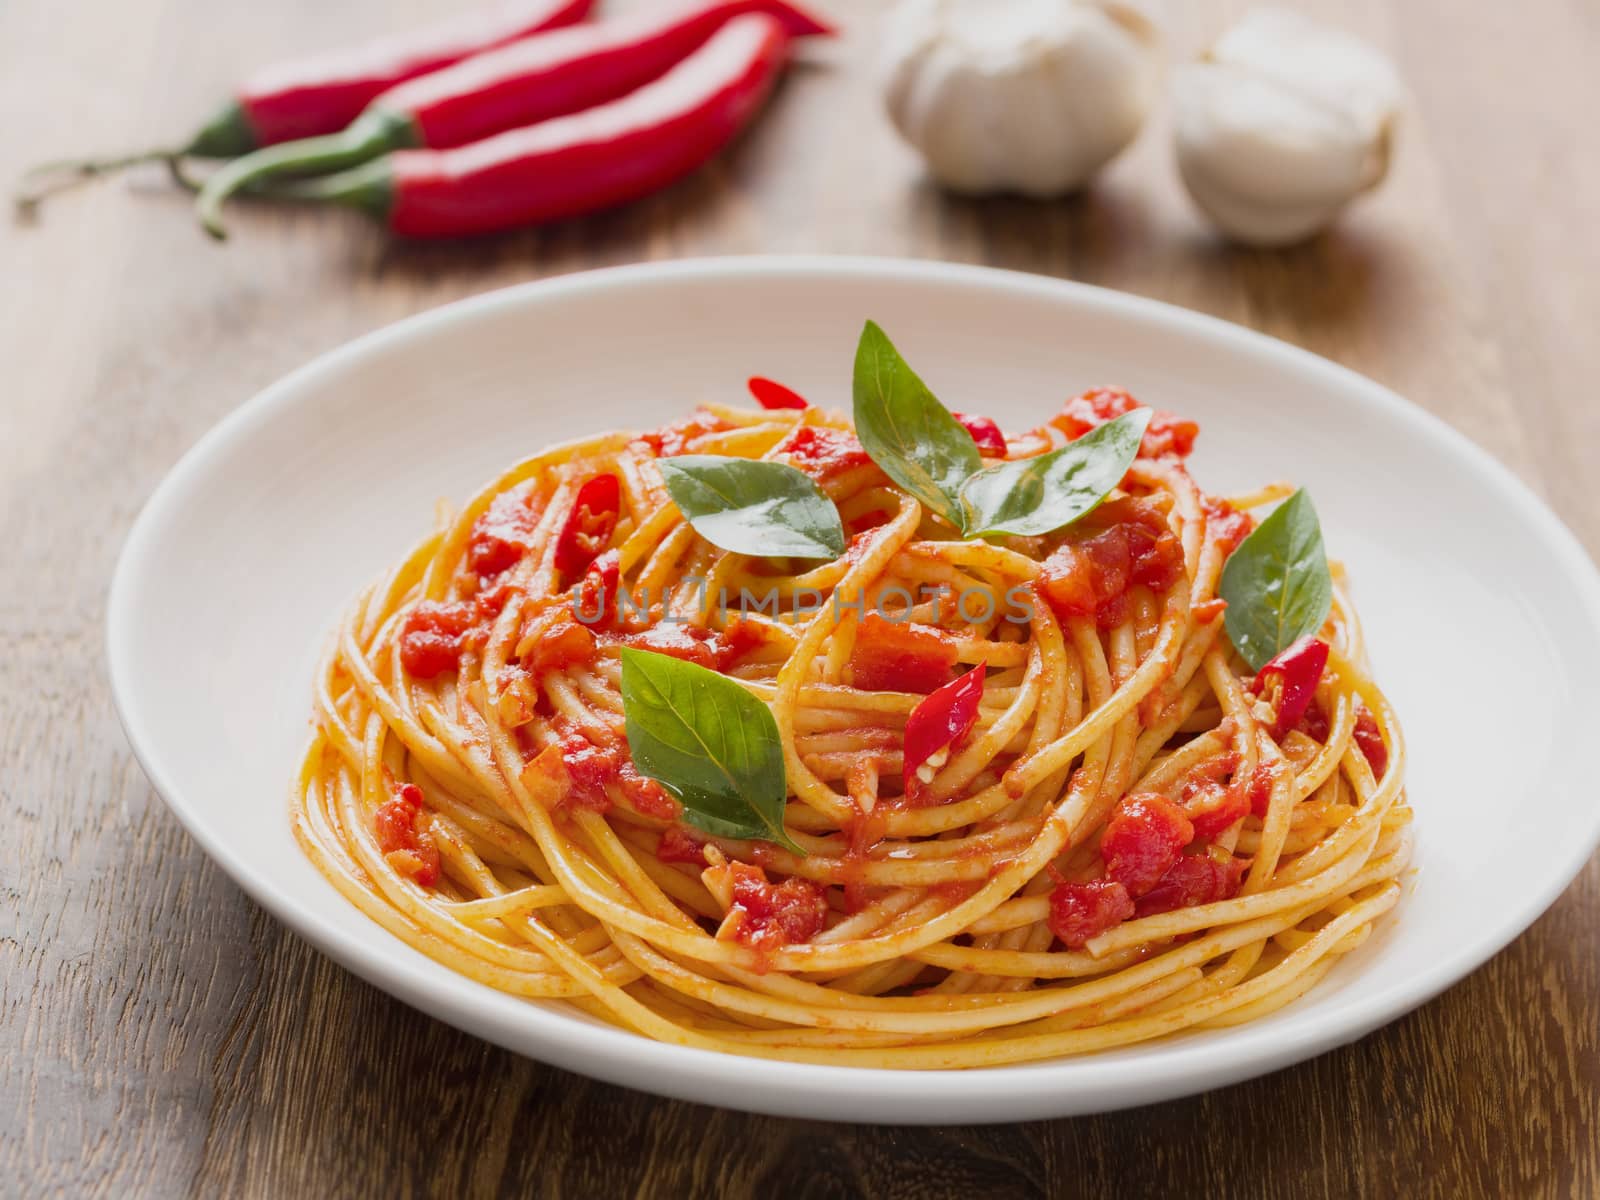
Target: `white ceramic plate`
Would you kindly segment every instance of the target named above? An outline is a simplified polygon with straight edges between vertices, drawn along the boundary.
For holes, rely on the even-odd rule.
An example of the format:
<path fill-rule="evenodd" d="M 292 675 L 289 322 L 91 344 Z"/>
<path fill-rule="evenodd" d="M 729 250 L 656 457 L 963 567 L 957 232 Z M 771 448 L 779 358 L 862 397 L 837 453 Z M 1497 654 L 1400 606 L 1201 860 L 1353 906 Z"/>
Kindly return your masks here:
<path fill-rule="evenodd" d="M 578 275 L 484 295 L 398 324 L 321 358 L 251 400 L 210 433 L 174 469 L 136 521 L 115 575 L 109 606 L 109 669 L 125 730 L 150 778 L 198 842 L 259 903 L 359 975 L 440 1019 L 541 1060 L 616 1083 L 718 1105 L 809 1117 L 897 1123 L 989 1122 L 1068 1115 L 1166 1099 L 1267 1072 L 1357 1038 L 1457 981 L 1523 930 L 1569 883 L 1600 837 L 1588 755 L 1600 709 L 1600 578 L 1574 538 L 1528 490 L 1469 441 L 1373 383 L 1306 353 L 1224 323 L 1140 299 L 1041 278 L 940 264 L 866 260 L 741 258 L 645 266 Z M 615 427 L 654 427 L 705 398 L 740 400 L 748 374 L 771 374 L 821 402 L 847 406 L 853 349 L 864 318 L 878 319 L 947 404 L 1031 427 L 1078 389 L 1110 382 L 1203 423 L 1195 475 L 1218 492 L 1288 477 L 1313 491 L 1332 552 L 1349 564 L 1378 674 L 1406 724 L 1418 843 L 1415 885 L 1379 933 L 1298 1004 L 1239 1029 L 1193 1034 L 1078 1059 L 968 1072 L 904 1073 L 763 1062 L 656 1044 L 553 1005 L 519 1001 L 457 976 L 394 939 L 342 900 L 297 851 L 286 818 L 286 792 L 306 735 L 313 662 L 346 599 L 430 527 L 437 497 L 461 498 L 506 464 L 545 443 Z M 1503 850 L 1538 831 L 1538 868 L 1507 874 Z"/>

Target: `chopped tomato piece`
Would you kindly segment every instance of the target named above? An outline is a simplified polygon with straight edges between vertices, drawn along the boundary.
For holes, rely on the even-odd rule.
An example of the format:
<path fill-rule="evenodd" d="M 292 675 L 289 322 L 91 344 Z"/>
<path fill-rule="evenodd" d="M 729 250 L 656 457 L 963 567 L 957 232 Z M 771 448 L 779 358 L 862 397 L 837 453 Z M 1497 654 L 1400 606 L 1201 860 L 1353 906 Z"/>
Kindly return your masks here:
<path fill-rule="evenodd" d="M 716 669 L 718 656 L 713 634 L 708 630 L 678 622 L 662 622 L 642 632 L 621 638 L 622 644 L 669 656 L 710 669 Z"/>
<path fill-rule="evenodd" d="M 642 775 L 636 767 L 625 744 L 619 750 L 620 761 L 618 771 L 619 781 L 624 795 L 635 810 L 641 814 L 663 820 L 676 820 L 681 814 L 680 806 L 657 781 Z"/>
<path fill-rule="evenodd" d="M 617 596 L 620 578 L 620 552 L 614 549 L 599 556 L 588 568 L 579 584 L 574 603 L 574 614 L 578 622 L 588 627 L 608 628 L 614 625 L 619 614 Z"/>
<path fill-rule="evenodd" d="M 1142 585 L 1158 592 L 1168 589 L 1184 571 L 1183 547 L 1158 507 L 1138 497 L 1126 496 L 1104 503 L 1069 532 L 1066 541 L 1042 564 L 1038 584 L 1043 597 L 1061 617 L 1094 615 L 1102 627 L 1112 627 L 1126 618 L 1126 593 L 1131 586 Z"/>
<path fill-rule="evenodd" d="M 824 892 L 818 884 L 798 877 L 788 878 L 777 884 L 770 883 L 761 867 L 736 861 L 725 864 L 731 879 L 732 904 L 718 933 L 719 938 L 735 940 L 760 952 L 767 953 L 787 945 L 807 943 L 823 928 L 828 910 Z"/>
<path fill-rule="evenodd" d="M 1381 779 L 1388 764 L 1388 751 L 1375 718 L 1365 705 L 1358 707 L 1353 739 L 1366 757 L 1374 776 Z"/>
<path fill-rule="evenodd" d="M 430 887 L 438 882 L 442 864 L 441 856 L 431 833 L 431 824 L 423 809 L 423 794 L 415 784 L 407 783 L 398 787 L 391 798 L 379 807 L 374 817 L 374 832 L 380 850 L 393 868 L 411 878 L 421 886 Z"/>
<path fill-rule="evenodd" d="M 1237 893 L 1248 861 L 1230 856 L 1220 859 L 1211 853 L 1183 855 L 1169 869 L 1152 889 L 1136 902 L 1136 912 L 1140 918 L 1198 905 L 1213 903 L 1228 899 Z"/>
<path fill-rule="evenodd" d="M 1330 730 L 1329 720 L 1327 715 L 1314 699 L 1307 708 L 1298 725 L 1299 730 L 1316 741 L 1325 743 Z"/>
<path fill-rule="evenodd" d="M 480 616 L 491 625 L 514 595 L 521 593 L 523 589 L 513 583 L 509 577 L 503 576 L 494 580 L 485 580 L 480 577 L 480 586 L 474 597 Z"/>
<path fill-rule="evenodd" d="M 567 787 L 562 803 L 600 812 L 608 811 L 611 805 L 607 787 L 619 782 L 619 766 L 616 754 L 611 748 L 596 745 L 576 726 L 559 718 L 561 762 L 567 777 Z"/>
<path fill-rule="evenodd" d="M 1266 817 L 1270 807 L 1272 792 L 1277 780 L 1278 768 L 1272 763 L 1263 761 L 1259 763 L 1251 778 L 1248 792 L 1249 812 L 1258 817 Z"/>
<path fill-rule="evenodd" d="M 1050 893 L 1048 927 L 1068 949 L 1080 949 L 1091 939 L 1134 915 L 1136 905 L 1123 884 L 1111 879 L 1097 879 L 1082 883 L 1064 882 Z"/>
<path fill-rule="evenodd" d="M 472 603 L 424 601 L 414 607 L 403 622 L 399 638 L 400 663 L 408 674 L 419 680 L 428 680 L 458 667 L 466 635 L 475 628 L 479 609 Z"/>
<path fill-rule="evenodd" d="M 748 389 L 753 397 L 764 410 L 802 410 L 810 407 L 807 401 L 795 391 L 773 380 L 758 376 L 751 376 L 747 382 Z"/>
<path fill-rule="evenodd" d="M 995 421 L 988 417 L 957 412 L 952 412 L 952 416 L 962 425 L 973 438 L 982 456 L 1004 458 L 1008 450 L 1007 443 L 1003 433 Z"/>
<path fill-rule="evenodd" d="M 532 638 L 532 644 L 521 665 L 530 673 L 552 670 L 562 670 L 570 666 L 593 662 L 597 649 L 597 641 L 590 629 L 575 620 L 565 606 L 550 608 L 530 622 L 523 638 Z"/>
<path fill-rule="evenodd" d="M 679 825 L 672 825 L 662 832 L 657 847 L 656 856 L 659 861 L 669 863 L 686 863 L 704 868 L 707 864 L 704 852 L 704 843 Z"/>
<path fill-rule="evenodd" d="M 530 504 L 529 495 L 516 491 L 507 491 L 496 496 L 488 508 L 474 523 L 469 539 L 467 554 L 468 564 L 480 577 L 489 578 L 500 575 L 516 564 L 528 550 L 541 513 Z"/>
<path fill-rule="evenodd" d="M 641 440 L 646 443 L 657 457 L 671 457 L 688 453 L 697 440 L 708 435 L 730 431 L 733 427 L 721 418 L 703 409 L 698 409 L 689 417 L 666 425 L 655 431 L 643 434 Z"/>
<path fill-rule="evenodd" d="M 1225 777 L 1235 770 L 1239 757 L 1230 751 L 1205 759 L 1192 768 L 1185 781 L 1181 794 L 1183 806 L 1193 825 L 1195 840 L 1206 841 L 1214 839 L 1251 812 L 1250 794 L 1240 779 L 1229 783 Z"/>
<path fill-rule="evenodd" d="M 942 631 L 908 621 L 890 621 L 876 613 L 869 613 L 860 621 L 848 666 L 851 685 L 861 690 L 929 693 L 947 682 L 957 661 L 957 649 L 952 639 Z"/>
<path fill-rule="evenodd" d="M 623 741 L 602 745 L 594 744 L 577 724 L 563 717 L 557 717 L 554 723 L 558 741 L 561 784 L 558 803 L 600 812 L 609 811 L 612 801 L 609 789 L 617 787 L 635 810 L 643 814 L 669 820 L 678 817 L 678 806 L 658 783 L 639 774 Z M 548 749 L 537 757 L 542 762 Z"/>
<path fill-rule="evenodd" d="M 1120 883 L 1135 897 L 1149 891 L 1162 877 L 1194 837 L 1194 826 L 1183 809 L 1156 792 L 1129 795 L 1121 801 L 1108 822 L 1102 837 L 1100 852 L 1105 861 L 1108 877 Z"/>
<path fill-rule="evenodd" d="M 930 782 L 932 778 L 922 779 L 919 770 L 939 753 L 947 750 L 967 736 L 977 722 L 986 676 L 986 664 L 980 663 L 955 680 L 939 687 L 917 704 L 908 716 L 903 743 L 904 771 L 908 794 L 913 788 L 913 781 Z M 942 765 L 942 760 L 932 765 Z"/>
<path fill-rule="evenodd" d="M 768 637 L 760 622 L 751 619 L 738 612 L 733 612 L 729 616 L 722 631 L 716 638 L 717 650 L 716 670 L 725 672 L 746 655 L 766 644 Z"/>
<path fill-rule="evenodd" d="M 1058 415 L 1049 422 L 1074 441 L 1099 425 L 1142 406 L 1130 394 L 1117 389 L 1098 388 L 1088 391 L 1067 401 Z M 1168 412 L 1154 409 L 1142 441 L 1139 457 L 1151 458 L 1173 455 L 1182 458 L 1191 452 L 1200 428 L 1195 422 L 1180 419 Z"/>
<path fill-rule="evenodd" d="M 608 545 L 617 523 L 620 505 L 620 480 L 615 474 L 601 474 L 588 479 L 577 491 L 572 507 L 557 538 L 554 553 L 554 564 L 561 573 L 571 574 L 584 570 Z"/>
<path fill-rule="evenodd" d="M 1235 508 L 1224 500 L 1206 496 L 1202 503 L 1202 509 L 1207 519 L 1206 530 L 1222 547 L 1224 556 L 1229 555 L 1255 528 L 1254 518 L 1247 512 Z"/>
<path fill-rule="evenodd" d="M 1288 730 L 1296 726 L 1310 704 L 1327 662 L 1329 651 L 1328 643 L 1306 634 L 1263 665 L 1249 687 L 1252 694 L 1267 697 L 1273 706 L 1276 717 L 1273 727 L 1273 737 L 1281 739 Z"/>
<path fill-rule="evenodd" d="M 794 429 L 780 445 L 777 451 L 786 455 L 793 466 L 818 480 L 830 479 L 850 469 L 870 463 L 871 459 L 853 433 L 819 426 L 801 425 Z"/>

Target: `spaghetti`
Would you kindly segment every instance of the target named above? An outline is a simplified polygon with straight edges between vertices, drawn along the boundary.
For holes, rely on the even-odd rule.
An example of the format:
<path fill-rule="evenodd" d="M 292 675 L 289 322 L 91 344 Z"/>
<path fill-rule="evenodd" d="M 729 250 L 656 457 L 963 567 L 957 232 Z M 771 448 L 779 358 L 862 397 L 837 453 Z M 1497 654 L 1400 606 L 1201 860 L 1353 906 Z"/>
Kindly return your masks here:
<path fill-rule="evenodd" d="M 1086 517 L 1051 535 L 966 540 L 885 475 L 842 416 L 789 402 L 761 413 L 713 405 L 650 435 L 609 434 L 543 451 L 498 477 L 354 603 L 318 676 L 315 732 L 293 791 L 293 829 L 312 862 L 356 906 L 403 941 L 468 977 L 517 996 L 558 999 L 659 1041 L 753 1056 L 868 1067 L 972 1068 L 1087 1052 L 1256 1018 L 1303 995 L 1395 905 L 1411 847 L 1400 726 L 1369 673 L 1358 620 L 1335 569 L 1333 604 L 1314 645 L 1250 672 L 1225 634 L 1218 576 L 1253 523 L 1245 510 L 1285 496 L 1277 487 L 1227 503 L 1202 493 L 1183 466 L 1195 426 L 1156 413 L 1122 485 Z M 781 740 L 789 844 L 713 836 L 630 757 L 622 685 L 624 649 L 660 654 L 718 671 L 768 706 Z M 724 552 L 695 530 L 667 495 L 658 460 L 690 453 L 790 463 L 836 505 L 849 548 L 821 564 Z M 1047 427 L 982 446 L 989 461 L 1037 456 L 1133 404 L 1120 392 L 1079 396 Z"/>

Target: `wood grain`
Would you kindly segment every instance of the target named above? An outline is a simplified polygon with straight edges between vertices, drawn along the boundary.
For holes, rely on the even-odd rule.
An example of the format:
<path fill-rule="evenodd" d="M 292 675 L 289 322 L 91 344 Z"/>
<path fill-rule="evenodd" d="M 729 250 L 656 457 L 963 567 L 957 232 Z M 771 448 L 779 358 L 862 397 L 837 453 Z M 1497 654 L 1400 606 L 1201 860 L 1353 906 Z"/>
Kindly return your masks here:
<path fill-rule="evenodd" d="M 893 1130 L 750 1117 L 636 1095 L 523 1060 L 428 1019 L 352 978 L 260 913 L 194 846 L 146 783 L 117 728 L 101 664 L 104 592 L 118 546 L 140 502 L 187 446 L 250 393 L 316 353 L 408 313 L 509 282 L 638 259 L 770 250 L 938 257 L 1035 271 L 1156 296 L 1263 329 L 1375 376 L 1463 429 L 1521 472 L 1595 549 L 1600 523 L 1591 483 L 1597 442 L 1600 162 L 1593 153 L 1600 23 L 1584 0 L 1465 6 L 1434 0 L 1306 3 L 1390 50 L 1413 91 L 1394 177 L 1334 232 L 1286 254 L 1244 252 L 1218 245 L 1195 219 L 1176 181 L 1162 120 L 1083 197 L 1060 203 L 949 200 L 925 184 L 878 114 L 868 72 L 877 3 L 834 2 L 851 36 L 792 75 L 765 121 L 722 160 L 658 198 L 603 217 L 466 245 L 405 247 L 340 214 L 240 212 L 228 247 L 208 245 L 157 175 L 64 196 L 39 227 L 0 230 L 0 656 L 8 685 L 0 706 L 0 1193 L 76 1196 L 663 1195 L 920 1197 L 1224 1193 L 1270 1196 L 1571 1196 L 1600 1194 L 1600 863 L 1513 946 L 1448 994 L 1358 1044 L 1265 1079 L 1185 1101 L 1098 1118 L 984 1129 Z M 138 144 L 189 127 L 247 66 L 451 9 L 437 0 L 205 4 L 195 0 L 14 1 L 0 7 L 0 178 L 62 151 Z M 1243 4 L 1192 0 L 1169 13 L 1174 55 L 1188 55 Z"/>

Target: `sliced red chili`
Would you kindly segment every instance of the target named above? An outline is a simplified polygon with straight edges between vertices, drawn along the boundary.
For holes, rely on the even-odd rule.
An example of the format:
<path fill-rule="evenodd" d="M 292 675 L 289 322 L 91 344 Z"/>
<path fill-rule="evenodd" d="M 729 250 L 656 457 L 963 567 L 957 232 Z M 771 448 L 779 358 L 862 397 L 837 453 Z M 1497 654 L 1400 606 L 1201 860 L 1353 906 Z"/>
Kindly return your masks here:
<path fill-rule="evenodd" d="M 570 511 L 558 536 L 553 561 L 558 571 L 568 574 L 583 570 L 605 549 L 615 528 L 620 506 L 620 479 L 613 473 L 593 476 L 579 488 Z"/>
<path fill-rule="evenodd" d="M 748 389 L 753 397 L 764 410 L 802 410 L 811 406 L 801 395 L 789 388 L 768 378 L 753 375 L 747 382 Z"/>
<path fill-rule="evenodd" d="M 995 421 L 986 416 L 965 414 L 961 412 L 952 412 L 952 416 L 964 427 L 973 438 L 981 454 L 987 457 L 1004 457 L 1008 450 L 1007 443 L 1003 433 Z"/>
<path fill-rule="evenodd" d="M 904 737 L 904 773 L 909 785 L 919 768 L 935 755 L 967 736 L 977 722 L 986 676 L 986 664 L 981 663 L 949 683 L 942 685 L 918 703 L 909 714 Z"/>
<path fill-rule="evenodd" d="M 1327 663 L 1329 648 L 1328 643 L 1308 634 L 1297 640 L 1263 666 L 1250 686 L 1252 693 L 1258 695 L 1269 694 L 1268 689 L 1276 685 L 1274 737 L 1281 738 L 1298 723 L 1310 704 Z"/>
<path fill-rule="evenodd" d="M 1358 711 L 1353 736 L 1354 740 L 1367 759 L 1375 778 L 1380 778 L 1384 775 L 1388 762 L 1388 750 L 1375 718 L 1369 710 L 1363 706 Z"/>

